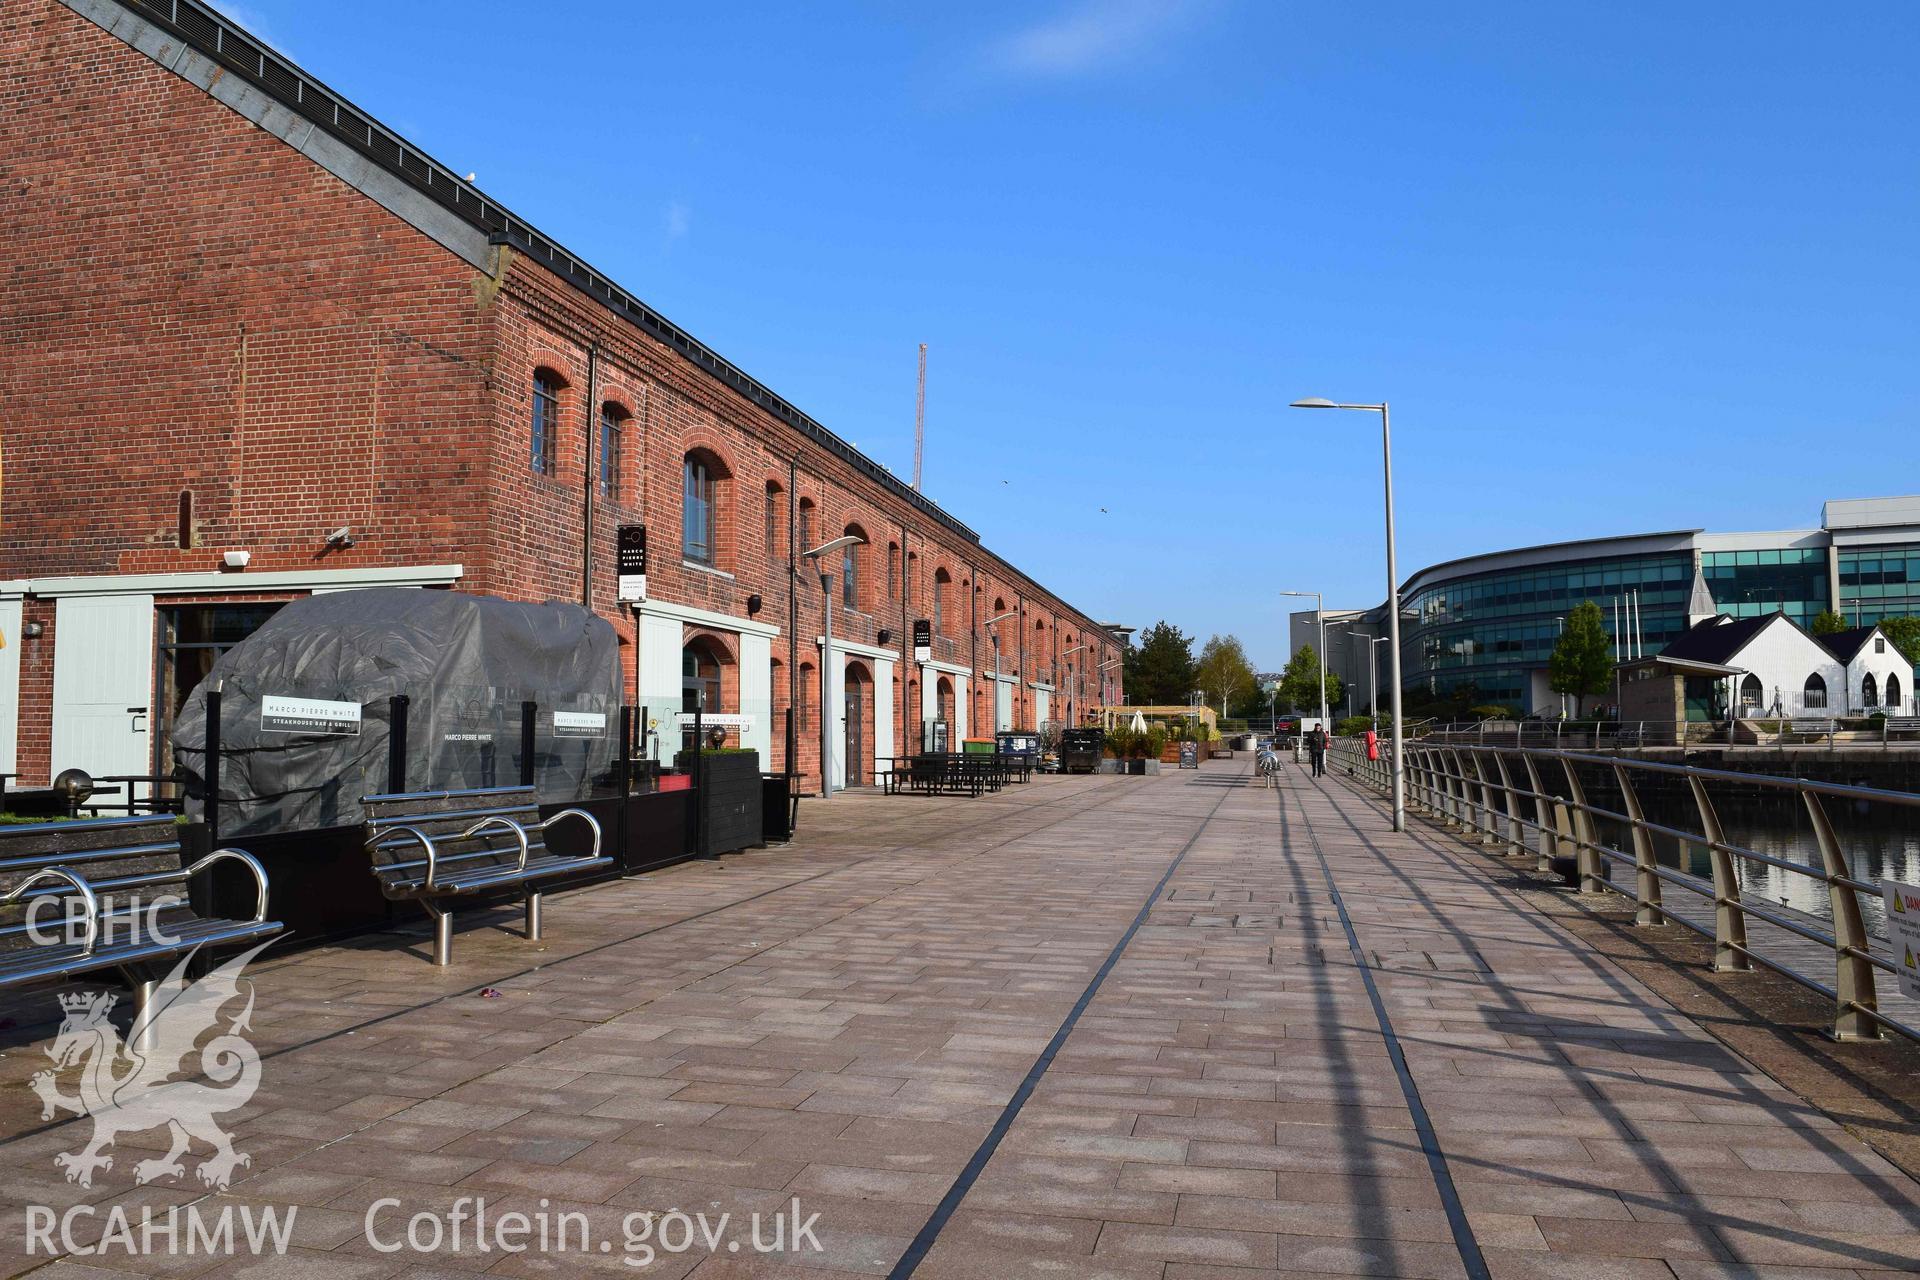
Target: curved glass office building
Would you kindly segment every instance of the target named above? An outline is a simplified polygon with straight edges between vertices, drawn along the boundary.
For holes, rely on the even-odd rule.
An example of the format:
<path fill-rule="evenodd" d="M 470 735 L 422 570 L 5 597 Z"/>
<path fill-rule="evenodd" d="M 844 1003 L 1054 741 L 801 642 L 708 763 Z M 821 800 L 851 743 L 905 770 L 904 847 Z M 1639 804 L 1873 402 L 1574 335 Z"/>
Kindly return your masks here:
<path fill-rule="evenodd" d="M 1525 712 L 1555 708 L 1560 702 L 1547 686 L 1547 663 L 1567 613 L 1586 599 L 1598 603 L 1620 657 L 1656 653 L 1688 627 L 1690 614 L 1704 608 L 1738 617 L 1783 611 L 1804 626 L 1829 607 L 1861 626 L 1889 616 L 1920 615 L 1920 497 L 1828 501 L 1818 529 L 1722 534 L 1696 529 L 1585 540 L 1488 553 L 1422 568 L 1402 584 L 1402 667 L 1408 695 L 1469 695 L 1473 703 L 1503 705 Z M 1352 691 L 1355 710 L 1368 704 L 1370 638 L 1385 633 L 1385 604 L 1367 610 L 1328 612 L 1328 660 Z M 1292 614 L 1290 651 L 1317 641 L 1312 609 Z"/>

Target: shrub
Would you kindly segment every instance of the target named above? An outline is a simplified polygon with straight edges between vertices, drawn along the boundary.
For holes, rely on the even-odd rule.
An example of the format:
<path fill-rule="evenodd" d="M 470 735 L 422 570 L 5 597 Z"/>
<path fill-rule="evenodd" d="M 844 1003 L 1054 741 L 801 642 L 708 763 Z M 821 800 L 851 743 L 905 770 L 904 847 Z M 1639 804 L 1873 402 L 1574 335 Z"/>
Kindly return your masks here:
<path fill-rule="evenodd" d="M 1343 718 L 1335 723 L 1333 730 L 1335 736 L 1343 736 L 1347 737 L 1358 736 L 1366 731 L 1371 725 L 1371 717 L 1364 715 L 1356 715 Z"/>
<path fill-rule="evenodd" d="M 1473 718 L 1479 720 L 1501 720 L 1518 719 L 1517 714 L 1507 707 L 1494 704 L 1485 704 L 1475 706 L 1469 709 L 1469 715 Z"/>
<path fill-rule="evenodd" d="M 1157 759 L 1162 755 L 1168 740 L 1166 730 L 1162 727 L 1157 725 L 1149 728 L 1139 741 L 1137 754 L 1140 758 Z"/>

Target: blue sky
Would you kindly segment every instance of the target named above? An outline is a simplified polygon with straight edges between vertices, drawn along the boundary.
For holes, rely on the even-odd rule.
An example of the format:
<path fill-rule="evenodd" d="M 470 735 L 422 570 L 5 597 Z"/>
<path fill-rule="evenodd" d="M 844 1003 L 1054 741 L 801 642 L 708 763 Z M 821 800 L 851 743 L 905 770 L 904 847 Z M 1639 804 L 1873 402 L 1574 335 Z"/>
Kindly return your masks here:
<path fill-rule="evenodd" d="M 1920 165 L 1914 149 L 1920 6 L 1897 0 L 1852 5 L 1094 0 L 954 5 L 523 3 L 248 0 L 226 6 L 306 66 L 898 473 L 911 473 L 915 346 L 929 343 L 927 489 L 1001 553 L 1097 616 L 1238 634 L 1263 669 L 1283 660 L 1285 588 L 1325 589 L 1330 604 L 1375 604 L 1383 595 L 1377 431 L 1370 416 L 1286 410 L 1301 395 L 1393 402 L 1402 570 L 1497 547 L 1627 531 L 1809 527 L 1822 499 L 1920 491 L 1912 439 L 1920 404 Z"/>

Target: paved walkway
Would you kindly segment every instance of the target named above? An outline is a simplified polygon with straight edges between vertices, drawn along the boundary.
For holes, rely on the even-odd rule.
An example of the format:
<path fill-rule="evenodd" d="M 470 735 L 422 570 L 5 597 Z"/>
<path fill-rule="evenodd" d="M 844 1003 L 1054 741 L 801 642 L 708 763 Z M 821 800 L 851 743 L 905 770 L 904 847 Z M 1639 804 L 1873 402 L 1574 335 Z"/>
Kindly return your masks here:
<path fill-rule="evenodd" d="M 1291 767 L 1276 790 L 1258 785 L 1243 761 L 1151 778 L 1047 778 L 980 801 L 850 795 L 804 805 L 797 843 L 552 898 L 544 948 L 469 920 L 449 972 L 427 966 L 424 933 L 302 952 L 254 967 L 263 1083 L 250 1105 L 223 1118 L 253 1162 L 222 1196 L 184 1178 L 135 1187 L 134 1164 L 165 1137 L 130 1133 L 90 1190 L 65 1183 L 51 1160 L 85 1140 L 85 1122 L 45 1127 L 23 1080 L 47 1062 L 30 1029 L 0 1033 L 0 1273 L 345 1277 L 614 1274 L 730 1278 L 863 1276 L 1232 1279 L 1339 1275 L 1791 1280 L 1909 1274 L 1920 1258 L 1920 1188 L 1487 878 L 1470 856 L 1422 832 L 1393 837 L 1371 801 Z M 283 1258 L 25 1257 L 24 1206 L 299 1205 L 292 1250 Z M 645 1210 L 769 1215 L 798 1197 L 823 1252 L 660 1252 L 646 1269 L 625 1265 L 632 1215 Z M 446 1213 L 480 1195 L 490 1215 L 577 1212 L 606 1250 L 507 1253 L 475 1246 L 383 1254 L 414 1213 Z M 370 1241 L 364 1222 L 381 1199 L 397 1200 Z M 101 1231 L 98 1214 L 74 1229 L 83 1246 Z"/>

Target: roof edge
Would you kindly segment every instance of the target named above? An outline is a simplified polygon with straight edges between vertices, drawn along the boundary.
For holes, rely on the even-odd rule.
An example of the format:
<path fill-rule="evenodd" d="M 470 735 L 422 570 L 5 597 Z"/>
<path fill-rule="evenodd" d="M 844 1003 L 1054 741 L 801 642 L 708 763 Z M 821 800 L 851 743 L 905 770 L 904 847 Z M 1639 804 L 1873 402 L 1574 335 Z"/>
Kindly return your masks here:
<path fill-rule="evenodd" d="M 978 545 L 981 535 L 950 513 L 564 247 L 317 79 L 232 19 L 199 0 L 107 0 L 162 29 L 248 83 L 497 242 L 506 243 L 660 342 L 718 381 L 856 469 L 942 527 Z"/>

